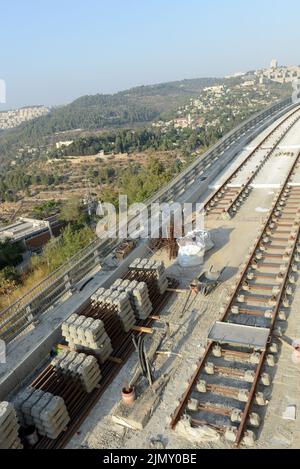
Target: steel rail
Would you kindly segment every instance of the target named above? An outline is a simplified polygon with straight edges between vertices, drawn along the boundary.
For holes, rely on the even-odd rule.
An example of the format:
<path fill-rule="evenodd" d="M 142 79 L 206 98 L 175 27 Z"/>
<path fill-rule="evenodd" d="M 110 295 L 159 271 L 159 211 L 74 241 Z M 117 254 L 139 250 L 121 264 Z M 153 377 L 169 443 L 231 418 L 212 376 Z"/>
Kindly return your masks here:
<path fill-rule="evenodd" d="M 240 424 L 237 436 L 236 443 L 237 447 L 239 445 L 244 434 L 247 423 L 248 416 L 252 406 L 254 398 L 265 361 L 266 360 L 267 350 L 262 353 L 261 359 L 256 371 L 255 380 L 252 387 L 250 392 L 249 399 L 244 410 L 242 420 Z M 297 235 L 294 244 L 293 249 L 286 271 L 279 296 L 278 296 L 276 305 L 274 309 L 274 313 L 270 330 L 270 338 L 272 337 L 274 330 L 275 325 L 286 288 L 288 278 L 293 261 L 296 251 L 296 249 L 300 234 L 300 226 L 299 224 Z"/>
<path fill-rule="evenodd" d="M 213 346 L 211 341 L 207 346 L 202 357 L 198 363 L 197 362 L 197 367 L 193 375 L 190 380 L 187 388 L 183 395 L 179 400 L 179 404 L 174 412 L 171 416 L 171 422 L 170 427 L 174 430 L 179 421 L 184 413 L 194 388 L 197 383 L 200 374 L 211 351 Z"/>
<path fill-rule="evenodd" d="M 292 165 L 286 178 L 283 186 L 279 194 L 276 198 L 266 221 L 257 239 L 250 257 L 243 269 L 239 274 L 240 279 L 232 294 L 228 304 L 224 313 L 220 321 L 225 321 L 227 317 L 237 295 L 237 292 L 241 287 L 245 279 L 245 276 L 249 267 L 253 261 L 267 229 L 273 218 L 277 208 L 279 202 L 283 195 L 296 168 L 299 163 L 300 159 L 300 151 Z"/>

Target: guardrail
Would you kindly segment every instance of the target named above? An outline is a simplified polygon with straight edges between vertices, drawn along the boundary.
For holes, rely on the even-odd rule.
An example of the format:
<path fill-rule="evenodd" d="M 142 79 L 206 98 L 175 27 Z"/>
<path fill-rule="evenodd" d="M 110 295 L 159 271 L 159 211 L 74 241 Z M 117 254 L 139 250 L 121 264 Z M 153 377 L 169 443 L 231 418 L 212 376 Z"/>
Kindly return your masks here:
<path fill-rule="evenodd" d="M 50 308 L 61 298 L 73 289 L 75 285 L 104 260 L 118 245 L 120 241 L 115 239 L 111 240 L 102 240 L 96 239 L 87 247 L 78 253 L 63 266 L 50 275 L 23 296 L 16 302 L 4 310 L 0 312 L 0 338 L 6 342 L 10 342 L 23 331 L 40 315 Z M 153 202 L 169 202 L 174 201 L 206 171 L 220 158 L 223 153 L 240 140 L 249 132 L 276 114 L 292 105 L 292 99 L 288 98 L 271 106 L 247 120 L 226 135 L 221 140 L 176 177 L 167 185 L 145 202 L 149 208 Z"/>

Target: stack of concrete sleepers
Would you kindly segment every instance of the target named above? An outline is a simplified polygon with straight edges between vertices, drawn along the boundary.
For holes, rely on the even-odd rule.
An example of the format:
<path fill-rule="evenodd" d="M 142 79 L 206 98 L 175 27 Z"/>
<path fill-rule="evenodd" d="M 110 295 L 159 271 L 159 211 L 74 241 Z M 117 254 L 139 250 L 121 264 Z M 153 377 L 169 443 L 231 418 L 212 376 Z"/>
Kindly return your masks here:
<path fill-rule="evenodd" d="M 95 319 L 84 316 L 73 314 L 62 324 L 62 334 L 68 343 L 71 349 L 77 351 L 92 352 L 96 355 L 102 365 L 109 357 L 113 351 L 111 341 L 105 329 L 103 321 L 99 319 Z"/>
<path fill-rule="evenodd" d="M 110 309 L 115 311 L 115 315 L 116 315 L 124 332 L 128 333 L 136 323 L 136 319 L 130 300 L 128 293 L 114 289 L 108 289 L 100 288 L 92 298 L 92 300 L 100 309 L 103 308 L 103 320 L 105 321 L 106 310 Z"/>
<path fill-rule="evenodd" d="M 97 387 L 101 379 L 101 372 L 96 358 L 82 353 L 74 352 L 64 351 L 53 359 L 51 363 L 56 370 L 60 370 L 63 374 L 71 376 L 79 379 L 85 392 L 90 393 Z"/>
<path fill-rule="evenodd" d="M 20 421 L 23 426 L 35 426 L 39 434 L 54 440 L 63 432 L 70 420 L 70 418 L 64 401 L 61 397 L 29 387 L 17 394 L 14 403 Z"/>
<path fill-rule="evenodd" d="M 19 425 L 14 407 L 11 403 L 7 402 L 0 402 L 0 449 L 22 449 L 23 447 L 19 438 Z"/>
<path fill-rule="evenodd" d="M 118 279 L 112 286 L 112 289 L 116 289 L 118 291 L 127 293 L 129 297 L 131 305 L 135 314 L 136 320 L 146 320 L 151 313 L 153 309 L 149 296 L 148 288 L 146 283 L 134 281 Z"/>
<path fill-rule="evenodd" d="M 141 259 L 137 258 L 129 267 L 130 271 L 143 272 L 150 272 L 154 274 L 160 294 L 163 295 L 166 291 L 168 287 L 168 281 L 166 273 L 165 264 L 161 261 L 157 261 L 150 259 Z"/>

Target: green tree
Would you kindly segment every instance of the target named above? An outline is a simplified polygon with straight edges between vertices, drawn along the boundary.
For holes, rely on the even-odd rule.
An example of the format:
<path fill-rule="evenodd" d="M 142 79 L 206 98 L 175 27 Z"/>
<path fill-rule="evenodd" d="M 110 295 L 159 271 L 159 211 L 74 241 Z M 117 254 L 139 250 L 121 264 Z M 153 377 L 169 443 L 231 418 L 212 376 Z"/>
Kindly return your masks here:
<path fill-rule="evenodd" d="M 0 242 L 0 269 L 2 269 L 8 266 L 14 266 L 21 262 L 22 260 L 22 255 L 25 249 L 22 243 L 11 243 L 10 240 L 5 240 L 7 241 Z"/>
<path fill-rule="evenodd" d="M 21 281 L 21 277 L 19 273 L 15 268 L 11 266 L 8 266 L 0 270 L 0 286 L 6 282 L 13 282 L 16 284 L 20 283 Z"/>
<path fill-rule="evenodd" d="M 64 205 L 61 211 L 60 216 L 63 221 L 70 222 L 78 222 L 82 215 L 82 205 L 81 201 L 79 197 L 73 196 L 75 197 L 70 198 Z"/>
<path fill-rule="evenodd" d="M 94 238 L 95 240 L 95 233 L 89 226 L 85 226 L 79 230 L 70 225 L 69 225 L 58 239 L 52 239 L 45 247 L 41 262 L 46 263 L 50 271 L 55 270 L 62 265 L 79 251 L 91 243 Z"/>

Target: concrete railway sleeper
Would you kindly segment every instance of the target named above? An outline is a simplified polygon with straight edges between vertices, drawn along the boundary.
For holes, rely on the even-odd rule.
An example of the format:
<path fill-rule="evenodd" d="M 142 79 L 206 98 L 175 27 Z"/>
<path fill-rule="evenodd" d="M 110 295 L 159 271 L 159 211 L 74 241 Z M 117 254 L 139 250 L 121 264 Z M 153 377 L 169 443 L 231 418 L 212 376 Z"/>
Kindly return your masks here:
<path fill-rule="evenodd" d="M 255 379 L 255 374 L 252 369 L 240 369 L 225 367 L 216 366 L 211 362 L 207 362 L 204 369 L 206 374 L 211 376 L 214 375 L 220 375 L 232 378 L 249 383 L 253 383 Z M 249 359 L 249 363 L 254 364 L 258 364 L 260 359 L 260 354 L 254 352 Z M 265 386 L 270 385 L 270 379 L 269 374 L 265 373 L 262 381 Z M 275 364 L 273 359 L 273 355 L 269 355 L 267 359 L 269 366 Z M 235 391 L 239 392 L 239 388 Z"/>
<path fill-rule="evenodd" d="M 220 415 L 225 417 L 229 417 L 230 421 L 233 423 L 240 423 L 242 419 L 242 411 L 239 409 L 231 407 L 226 408 L 220 406 L 216 406 L 209 403 L 202 404 L 196 399 L 191 399 L 188 403 L 188 411 L 192 413 L 199 412 L 199 411 L 208 412 L 216 415 Z M 256 413 L 250 413 L 248 421 L 248 425 L 255 428 L 259 427 L 261 423 L 260 416 Z"/>

